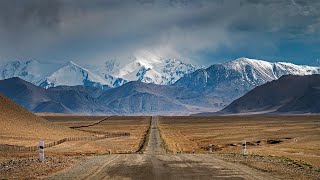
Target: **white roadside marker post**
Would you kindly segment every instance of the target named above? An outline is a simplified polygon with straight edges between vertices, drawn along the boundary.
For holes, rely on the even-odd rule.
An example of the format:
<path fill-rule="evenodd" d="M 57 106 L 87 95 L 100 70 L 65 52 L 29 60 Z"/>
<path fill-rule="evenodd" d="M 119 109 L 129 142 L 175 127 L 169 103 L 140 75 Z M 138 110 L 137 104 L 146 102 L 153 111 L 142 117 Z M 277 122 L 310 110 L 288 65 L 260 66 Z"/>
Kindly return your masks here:
<path fill-rule="evenodd" d="M 242 155 L 246 155 L 246 141 L 245 139 L 242 143 Z"/>
<path fill-rule="evenodd" d="M 209 145 L 209 153 L 212 153 L 212 146 L 214 145 L 210 144 Z"/>
<path fill-rule="evenodd" d="M 40 162 L 43 162 L 44 160 L 44 146 L 45 144 L 43 140 L 42 139 L 39 143 L 39 158 Z"/>

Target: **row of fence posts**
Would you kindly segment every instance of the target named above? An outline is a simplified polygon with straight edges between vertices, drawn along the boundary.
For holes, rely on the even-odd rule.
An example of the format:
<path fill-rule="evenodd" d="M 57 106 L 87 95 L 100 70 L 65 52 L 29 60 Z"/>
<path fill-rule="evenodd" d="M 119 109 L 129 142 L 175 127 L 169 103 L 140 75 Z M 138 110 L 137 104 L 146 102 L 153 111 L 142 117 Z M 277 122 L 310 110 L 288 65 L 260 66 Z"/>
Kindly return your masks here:
<path fill-rule="evenodd" d="M 71 141 L 84 140 L 95 139 L 95 140 L 97 139 L 104 138 L 106 137 L 101 137 L 99 138 L 65 138 L 55 142 L 50 143 L 46 145 L 45 146 L 45 142 L 42 140 L 39 141 L 39 158 L 40 162 L 43 162 L 45 159 L 44 152 L 44 148 L 47 147 L 52 147 L 52 146 L 60 144 L 67 141 Z M 118 134 L 113 134 L 116 135 L 124 135 L 126 136 L 131 134 L 127 133 L 120 133 Z M 109 150 L 109 154 L 111 154 L 111 150 Z"/>
<path fill-rule="evenodd" d="M 129 136 L 130 134 L 131 133 L 124 132 L 122 133 L 112 133 L 105 136 L 97 137 L 72 137 L 66 138 L 56 141 L 45 144 L 44 145 L 45 148 L 47 148 L 58 145 L 67 141 L 83 141 L 98 140 L 115 137 L 122 136 Z M 12 145 L 0 145 L 0 150 L 25 151 L 37 151 L 39 147 L 40 146 L 32 146 L 28 147 Z"/>
<path fill-rule="evenodd" d="M 44 150 L 45 146 L 46 148 L 54 146 L 62 143 L 68 141 L 86 140 L 90 139 L 88 138 L 65 138 L 63 139 L 62 139 L 58 141 L 50 143 L 46 145 L 44 141 L 42 140 L 39 141 L 39 158 L 40 162 L 43 162 L 45 159 Z"/>
<path fill-rule="evenodd" d="M 243 142 L 242 140 L 242 144 L 241 153 L 242 155 L 246 155 L 246 140 L 244 140 Z M 209 144 L 209 148 L 208 149 L 209 153 L 212 153 L 213 151 L 213 145 L 211 144 Z"/>

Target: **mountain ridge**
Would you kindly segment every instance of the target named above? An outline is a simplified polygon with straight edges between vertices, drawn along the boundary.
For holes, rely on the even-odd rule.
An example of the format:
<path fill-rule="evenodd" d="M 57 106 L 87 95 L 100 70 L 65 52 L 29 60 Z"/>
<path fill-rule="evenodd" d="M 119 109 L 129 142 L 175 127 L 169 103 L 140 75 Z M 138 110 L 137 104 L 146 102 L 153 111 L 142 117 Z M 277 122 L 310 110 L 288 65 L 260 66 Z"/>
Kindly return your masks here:
<path fill-rule="evenodd" d="M 109 105 L 112 109 L 119 110 L 118 114 L 144 114 L 151 113 L 168 114 L 172 113 L 181 114 L 189 114 L 192 112 L 200 111 L 196 108 L 201 109 L 201 103 L 203 104 L 210 105 L 207 100 L 210 98 L 197 93 L 184 88 L 172 86 L 160 85 L 152 84 L 148 84 L 137 81 L 133 81 L 119 87 L 111 89 L 103 93 L 98 99 L 104 104 Z"/>
<path fill-rule="evenodd" d="M 79 90 L 75 87 L 70 87 L 66 88 L 60 87 L 46 89 L 35 85 L 19 78 L 11 78 L 4 80 L 0 80 L 0 92 L 8 97 L 21 106 L 25 108 L 30 111 L 34 112 L 38 111 L 43 112 L 42 109 L 48 109 L 48 107 L 60 110 L 55 113 L 71 112 L 70 113 L 97 114 L 117 114 L 106 106 L 97 101 L 95 97 L 91 95 L 92 88 L 90 86 L 88 91 L 85 86 L 83 90 Z"/>
<path fill-rule="evenodd" d="M 313 75 L 300 76 L 296 75 L 285 75 L 278 79 L 267 83 L 257 87 L 238 99 L 234 101 L 229 105 L 225 108 L 219 112 L 224 114 L 253 113 L 289 113 L 320 113 L 320 74 L 315 74 Z"/>
<path fill-rule="evenodd" d="M 186 88 L 203 93 L 210 96 L 221 97 L 225 103 L 223 106 L 226 106 L 234 100 L 240 97 L 254 88 L 258 86 L 277 79 L 283 75 L 289 74 L 300 75 L 320 74 L 320 67 L 302 66 L 289 63 L 273 63 L 265 61 L 245 58 L 239 58 L 239 59 L 221 64 L 215 64 L 205 69 L 200 69 L 190 74 L 188 74 L 180 79 L 172 85 Z"/>

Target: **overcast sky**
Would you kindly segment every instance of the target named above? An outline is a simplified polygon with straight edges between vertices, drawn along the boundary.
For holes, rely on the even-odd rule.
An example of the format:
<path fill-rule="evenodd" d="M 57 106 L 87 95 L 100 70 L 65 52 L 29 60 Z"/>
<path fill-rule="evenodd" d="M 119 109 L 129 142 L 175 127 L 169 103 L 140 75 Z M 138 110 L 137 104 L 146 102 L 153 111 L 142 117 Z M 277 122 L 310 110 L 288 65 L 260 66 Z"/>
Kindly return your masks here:
<path fill-rule="evenodd" d="M 48 62 L 52 61 L 62 62 L 71 60 L 81 63 L 101 63 L 109 59 L 118 59 L 123 62 L 128 61 L 128 57 L 134 56 L 174 58 L 200 65 L 208 65 L 234 59 L 238 57 L 248 57 L 273 61 L 287 61 L 300 64 L 306 64 L 319 63 L 320 53 L 320 1 L 315 0 L 195 0 L 66 0 L 0 0 L 0 60 L 32 59 Z"/>

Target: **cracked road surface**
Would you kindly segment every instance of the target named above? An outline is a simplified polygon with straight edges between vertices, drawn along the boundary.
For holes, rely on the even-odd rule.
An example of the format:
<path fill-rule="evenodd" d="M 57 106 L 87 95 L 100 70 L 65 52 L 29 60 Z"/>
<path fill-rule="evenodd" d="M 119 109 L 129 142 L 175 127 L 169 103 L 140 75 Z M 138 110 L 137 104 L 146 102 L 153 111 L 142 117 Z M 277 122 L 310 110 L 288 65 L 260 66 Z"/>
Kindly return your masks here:
<path fill-rule="evenodd" d="M 144 151 L 143 154 L 115 154 L 89 157 L 81 161 L 73 167 L 57 174 L 49 179 L 140 179 L 219 179 L 269 179 L 275 179 L 267 174 L 243 165 L 223 161 L 213 154 L 167 154 L 164 148 L 161 146 L 162 142 L 157 124 L 157 117 L 152 117 L 152 119 L 149 134 L 148 142 Z"/>

